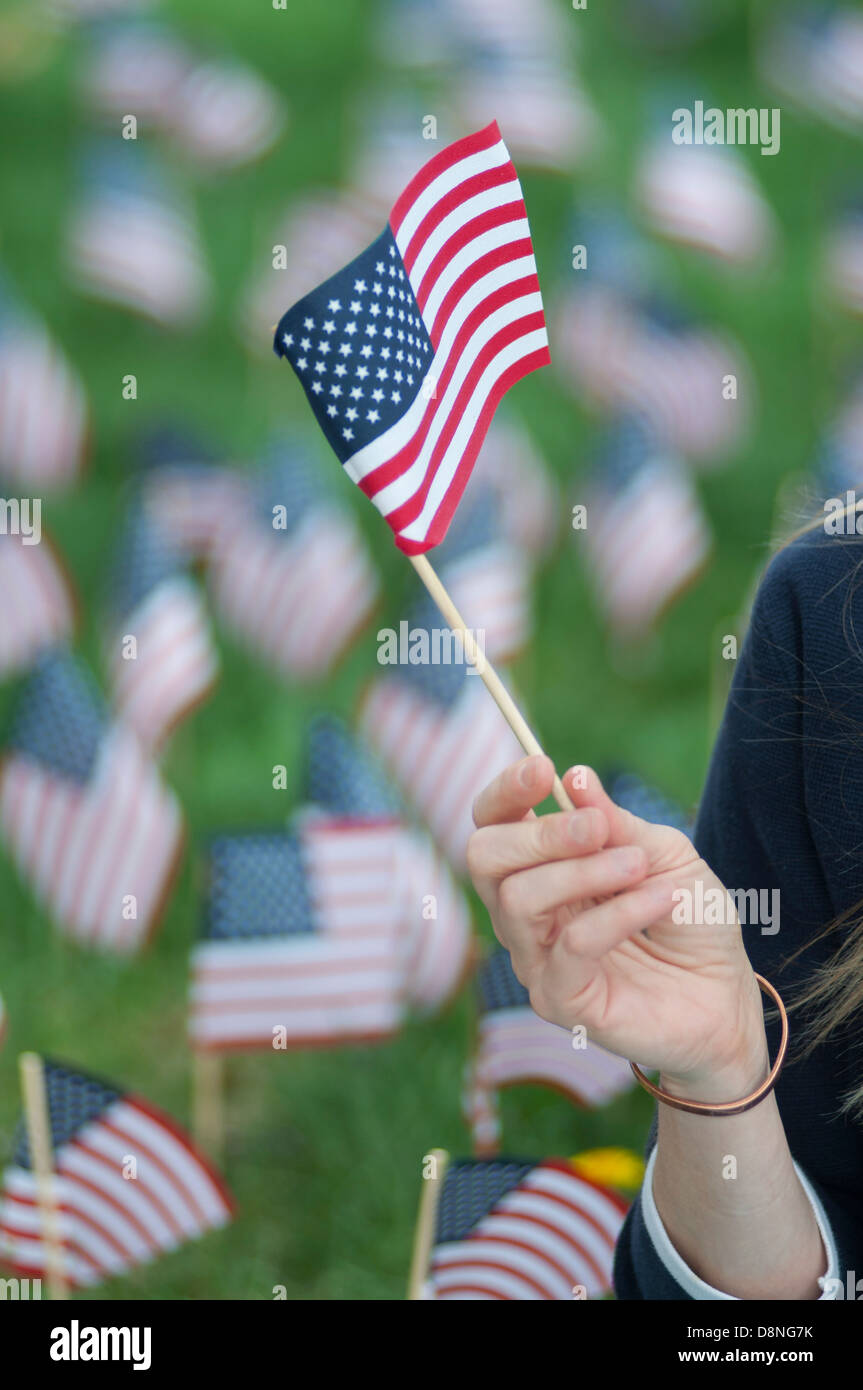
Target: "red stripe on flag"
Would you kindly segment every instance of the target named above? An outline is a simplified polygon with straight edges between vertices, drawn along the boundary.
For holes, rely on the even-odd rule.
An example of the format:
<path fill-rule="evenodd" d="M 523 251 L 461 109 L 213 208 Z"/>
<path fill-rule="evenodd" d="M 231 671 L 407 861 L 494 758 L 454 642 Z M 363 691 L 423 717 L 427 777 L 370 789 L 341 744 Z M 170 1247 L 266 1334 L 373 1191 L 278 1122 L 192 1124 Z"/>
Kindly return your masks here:
<path fill-rule="evenodd" d="M 398 235 L 398 230 L 412 206 L 437 177 L 462 159 L 492 147 L 500 141 L 501 135 L 496 121 L 492 121 L 488 126 L 452 144 L 431 159 L 413 178 L 395 204 L 390 216 L 389 223 L 394 235 Z"/>

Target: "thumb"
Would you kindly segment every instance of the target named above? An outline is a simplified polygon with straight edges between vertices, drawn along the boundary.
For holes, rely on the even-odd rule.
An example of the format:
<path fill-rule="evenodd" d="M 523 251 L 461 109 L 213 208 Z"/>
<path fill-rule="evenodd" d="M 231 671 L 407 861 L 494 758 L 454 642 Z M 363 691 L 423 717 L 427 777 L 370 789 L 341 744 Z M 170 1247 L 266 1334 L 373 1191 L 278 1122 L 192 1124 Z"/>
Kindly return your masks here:
<path fill-rule="evenodd" d="M 678 867 L 695 856 L 695 850 L 688 838 L 680 831 L 673 827 L 654 824 L 632 813 L 615 803 L 605 790 L 599 777 L 593 769 L 581 764 L 569 769 L 562 779 L 566 790 L 577 808 L 592 807 L 599 809 L 605 815 L 609 828 L 608 847 L 635 845 L 643 848 L 648 857 L 650 874 L 654 874 Z"/>

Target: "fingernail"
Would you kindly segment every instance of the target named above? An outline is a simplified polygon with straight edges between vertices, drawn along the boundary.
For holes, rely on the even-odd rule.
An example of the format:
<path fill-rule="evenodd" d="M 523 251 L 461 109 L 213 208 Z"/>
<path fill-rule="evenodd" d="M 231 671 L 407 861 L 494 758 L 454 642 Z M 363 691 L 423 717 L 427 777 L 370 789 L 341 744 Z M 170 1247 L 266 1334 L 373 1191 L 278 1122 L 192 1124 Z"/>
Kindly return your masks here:
<path fill-rule="evenodd" d="M 568 837 L 577 844 L 583 844 L 587 842 L 591 833 L 591 823 L 589 815 L 582 812 L 576 812 L 570 816 L 567 825 Z"/>
<path fill-rule="evenodd" d="M 523 761 L 519 769 L 518 778 L 520 785 L 526 789 L 532 788 L 535 778 L 535 766 L 532 759 L 528 759 Z"/>

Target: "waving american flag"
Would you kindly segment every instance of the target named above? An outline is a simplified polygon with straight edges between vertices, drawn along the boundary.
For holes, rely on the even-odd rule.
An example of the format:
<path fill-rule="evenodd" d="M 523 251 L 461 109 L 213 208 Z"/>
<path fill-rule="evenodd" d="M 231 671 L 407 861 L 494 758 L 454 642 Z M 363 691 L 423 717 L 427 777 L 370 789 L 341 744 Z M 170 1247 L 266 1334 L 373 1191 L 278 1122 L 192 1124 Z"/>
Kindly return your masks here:
<path fill-rule="evenodd" d="M 57 1062 L 45 1060 L 45 1076 L 65 1280 L 74 1288 L 89 1287 L 134 1268 L 224 1225 L 232 1218 L 233 1201 L 221 1179 L 173 1120 L 145 1100 L 113 1084 Z M 0 1259 L 24 1275 L 43 1274 L 47 1264 L 37 1192 L 24 1122 L 19 1126 L 12 1162 L 4 1172 L 0 1217 Z"/>
<path fill-rule="evenodd" d="M 550 360 L 539 283 L 521 187 L 496 123 L 441 150 L 414 178 L 394 206 L 387 227 L 365 252 L 284 314 L 275 333 L 274 350 L 291 361 L 327 439 L 349 475 L 371 499 L 393 529 L 398 547 L 409 553 L 422 553 L 443 539 L 499 399 L 514 382 Z"/>

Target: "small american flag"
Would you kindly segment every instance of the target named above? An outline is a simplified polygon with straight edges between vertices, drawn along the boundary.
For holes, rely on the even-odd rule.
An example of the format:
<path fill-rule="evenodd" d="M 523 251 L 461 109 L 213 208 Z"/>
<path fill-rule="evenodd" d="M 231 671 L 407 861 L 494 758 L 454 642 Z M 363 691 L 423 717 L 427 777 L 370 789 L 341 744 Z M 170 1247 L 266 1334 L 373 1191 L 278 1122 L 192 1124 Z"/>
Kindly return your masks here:
<path fill-rule="evenodd" d="M 245 485 L 242 475 L 236 470 L 216 463 L 214 455 L 193 436 L 184 430 L 167 425 L 159 427 L 145 435 L 140 446 L 142 496 L 144 508 L 163 534 L 189 561 L 205 559 L 216 534 L 242 502 Z"/>
<path fill-rule="evenodd" d="M 495 1153 L 501 1135 L 494 1094 L 501 1089 L 520 1084 L 539 1084 L 555 1088 L 580 1105 L 601 1106 L 632 1087 L 634 1083 L 629 1063 L 590 1041 L 576 1049 L 570 1032 L 540 1018 L 530 1006 L 528 991 L 516 979 L 508 952 L 502 948 L 494 950 L 480 967 L 477 977 L 479 1008 L 475 1054 L 471 1065 L 465 1102 L 465 1119 L 472 1131 L 475 1151 L 481 1154 Z"/>
<path fill-rule="evenodd" d="M 499 710 L 464 664 L 401 665 L 396 672 L 373 680 L 364 700 L 360 715 L 360 728 L 409 804 L 414 806 L 455 869 L 464 871 L 467 842 L 473 828 L 472 808 L 475 798 L 492 777 L 521 756 L 521 748 Z M 434 628 L 429 603 L 420 609 L 429 636 L 446 629 Z M 419 631 L 419 622 L 411 621 L 411 629 Z"/>
<path fill-rule="evenodd" d="M 306 441 L 289 441 L 275 445 L 262 476 L 247 486 L 244 497 L 219 528 L 210 546 L 208 578 L 217 609 L 239 638 L 289 679 L 316 679 L 328 671 L 369 616 L 378 594 L 378 581 L 361 534 L 351 514 L 330 496 L 308 456 Z"/>
<path fill-rule="evenodd" d="M 664 609 L 699 573 L 709 554 L 711 542 L 708 526 L 687 470 L 657 440 L 645 423 L 631 416 L 618 420 L 608 432 L 595 464 L 593 484 L 587 495 L 587 525 L 583 533 L 587 561 L 598 602 L 612 628 L 623 635 L 631 634 L 656 621 Z"/>
<path fill-rule="evenodd" d="M 148 317 L 167 327 L 188 327 L 200 318 L 211 288 L 192 214 L 158 168 L 131 141 L 123 154 L 101 150 L 91 158 L 84 188 L 69 222 L 66 252 L 70 280 L 80 292 Z"/>
<path fill-rule="evenodd" d="M 450 11 L 459 28 L 463 42 L 470 51 L 476 49 L 495 52 L 502 55 L 537 54 L 552 55 L 571 42 L 572 37 L 552 0 L 536 0 L 529 10 L 518 0 L 449 0 Z"/>
<path fill-rule="evenodd" d="M 182 844 L 182 817 L 175 796 L 165 787 L 132 731 L 110 723 L 101 699 L 85 669 L 64 649 L 45 652 L 22 687 L 0 776 L 0 831 L 25 880 L 63 931 L 81 944 L 124 953 L 137 949 L 153 929 L 169 887 Z"/>
<path fill-rule="evenodd" d="M 350 476 L 372 500 L 393 529 L 398 547 L 411 554 L 425 551 L 443 540 L 498 401 L 514 382 L 550 360 L 539 284 L 521 187 L 496 123 L 451 145 L 428 162 L 397 201 L 385 231 L 349 265 L 291 308 L 278 324 L 273 348 L 293 365 L 325 435 Z"/>
<path fill-rule="evenodd" d="M 758 42 L 757 55 L 761 75 L 791 102 L 833 125 L 845 130 L 858 131 L 863 124 L 863 15 L 853 6 L 832 4 L 796 6 L 790 13 L 772 12 Z"/>
<path fill-rule="evenodd" d="M 430 1300 L 556 1300 L 601 1297 L 611 1291 L 613 1252 L 627 1208 L 618 1194 L 579 1175 L 568 1161 L 559 1158 L 541 1161 L 500 1158 L 489 1160 L 457 1160 L 449 1166 L 443 1178 L 427 1287 Z"/>
<path fill-rule="evenodd" d="M 406 965 L 406 998 L 408 1003 L 424 1013 L 438 1008 L 455 994 L 467 972 L 472 954 L 471 918 L 466 901 L 439 853 L 421 831 L 404 826 L 394 850 L 393 883 L 403 885 L 404 903 L 403 912 L 408 954 Z M 368 750 L 336 718 L 321 715 L 313 724 L 309 732 L 307 790 L 309 799 L 334 817 L 368 822 L 391 819 L 401 814 L 401 802 Z"/>
<path fill-rule="evenodd" d="M 131 1270 L 229 1223 L 234 1211 L 233 1201 L 220 1177 L 172 1119 L 145 1100 L 106 1081 L 54 1061 L 45 1060 L 45 1076 L 65 1277 L 72 1288 L 87 1288 Z M 19 1126 L 11 1165 L 5 1169 L 0 1214 L 0 1259 L 24 1275 L 43 1275 L 47 1266 L 37 1194 L 24 1121 Z"/>
<path fill-rule="evenodd" d="M 738 345 L 724 333 L 700 327 L 675 307 L 653 297 L 636 301 L 602 284 L 590 284 L 567 300 L 557 327 L 558 344 L 577 386 L 590 403 L 601 408 L 642 414 L 658 437 L 696 466 L 706 469 L 738 448 L 751 423 L 753 388 L 750 368 Z M 736 378 L 736 398 L 725 399 L 725 378 Z"/>
<path fill-rule="evenodd" d="M 209 620 L 199 589 L 186 572 L 178 553 L 136 500 L 121 537 L 111 588 L 112 609 L 108 655 L 111 688 L 120 719 L 135 731 L 145 749 L 156 749 L 171 731 L 211 690 L 217 678 L 218 659 L 211 635 Z"/>
<path fill-rule="evenodd" d="M 272 262 L 263 273 L 254 277 L 241 299 L 237 328 L 240 337 L 251 352 L 264 353 L 273 325 L 273 304 L 298 299 L 340 269 L 357 247 L 375 234 L 378 224 L 372 216 L 369 201 L 345 190 L 321 189 L 294 200 L 260 253 Z M 281 247 L 285 254 L 276 265 L 271 258 L 282 255 Z"/>
<path fill-rule="evenodd" d="M 178 87 L 184 76 L 187 60 L 183 48 L 167 26 L 137 16 L 128 20 L 118 20 L 96 28 L 84 53 L 84 61 L 78 84 L 84 100 L 93 113 L 111 120 L 121 120 L 126 113 L 134 113 L 142 126 L 155 127 L 167 120 Z"/>
<path fill-rule="evenodd" d="M 453 61 L 457 51 L 458 35 L 456 25 L 457 10 L 451 0 L 388 0 L 379 7 L 373 37 L 375 54 L 381 63 L 400 68 L 442 68 Z"/>
<path fill-rule="evenodd" d="M 531 558 L 541 559 L 551 550 L 558 529 L 560 513 L 558 492 L 547 466 L 530 436 L 524 427 L 500 411 L 492 424 L 476 463 L 471 487 L 481 484 L 489 486 L 495 495 L 500 512 L 502 533 Z"/>
<path fill-rule="evenodd" d="M 333 816 L 351 820 L 396 820 L 403 814 L 403 802 L 370 750 L 356 737 L 352 735 L 343 721 L 332 715 L 318 715 L 310 724 L 307 737 L 305 791 L 307 801 Z"/>
<path fill-rule="evenodd" d="M 707 466 L 738 448 L 749 427 L 753 392 L 749 365 L 735 342 L 721 332 L 702 328 L 675 307 L 655 298 L 644 306 L 643 330 L 635 341 L 622 386 L 622 401 L 628 406 L 645 414 L 660 437 L 698 466 Z M 725 399 L 723 382 L 732 375 L 738 387 L 735 399 Z"/>
<path fill-rule="evenodd" d="M 138 20 L 113 26 L 92 45 L 81 83 L 86 102 L 100 114 L 119 121 L 129 111 L 150 129 L 164 133 L 183 155 L 208 167 L 235 167 L 263 155 L 283 132 L 285 121 L 284 105 L 272 87 L 247 66 L 233 59 L 202 59 L 176 37 L 166 25 Z"/>
<path fill-rule="evenodd" d="M 775 216 L 743 159 L 734 148 L 673 144 L 666 129 L 662 138 L 648 145 L 636 171 L 636 198 L 652 230 L 672 241 L 695 248 L 733 264 L 750 264 L 765 260 L 777 240 Z"/>
<path fill-rule="evenodd" d="M 0 279 L 0 476 L 29 489 L 39 488 L 58 489 L 75 481 L 81 471 L 87 438 L 88 420 L 83 388 L 65 356 L 38 318 L 20 306 L 4 277 Z"/>
<path fill-rule="evenodd" d="M 846 212 L 829 234 L 824 254 L 823 275 L 834 301 L 845 309 L 858 316 L 863 316 L 863 201 L 859 201 Z"/>
<path fill-rule="evenodd" d="M 293 832 L 222 836 L 212 843 L 209 856 L 209 884 L 204 938 L 193 952 L 190 1030 L 194 1047 L 218 1050 L 328 1045 L 392 1036 L 403 1019 L 406 943 L 401 921 L 402 896 L 393 881 L 401 830 L 397 822 L 350 823 L 312 815 Z"/>
<path fill-rule="evenodd" d="M 0 593 L 3 597 L 4 615 L 0 630 L 0 679 L 26 669 L 35 659 L 40 651 L 70 638 L 75 624 L 75 606 L 70 584 L 44 533 L 38 545 L 27 545 L 21 536 L 0 535 Z"/>
<path fill-rule="evenodd" d="M 447 535 L 437 551 L 437 572 L 460 612 L 469 614 L 474 630 L 484 633 L 485 655 L 493 661 L 511 659 L 524 647 L 530 636 L 532 621 L 530 598 L 530 566 L 525 553 L 505 536 L 501 520 L 502 508 L 495 493 L 474 476 Z M 417 621 L 435 623 L 436 609 L 423 599 L 423 614 Z"/>
<path fill-rule="evenodd" d="M 421 169 L 442 139 L 447 140 L 445 115 L 434 127 L 433 141 L 426 137 L 426 105 L 420 93 L 381 96 L 376 90 L 371 97 L 361 97 L 354 112 L 353 127 L 362 135 L 350 170 L 350 187 L 358 202 L 362 202 L 373 222 L 368 235 L 374 235 L 381 223 L 387 219 L 394 202 Z"/>
<path fill-rule="evenodd" d="M 467 61 L 459 77 L 456 104 L 461 119 L 469 125 L 485 119 L 490 109 L 506 110 L 507 139 L 516 159 L 528 166 L 565 172 L 582 164 L 596 149 L 601 130 L 600 122 L 575 70 L 561 62 L 559 52 L 529 53 L 491 48 L 478 51 Z"/>

